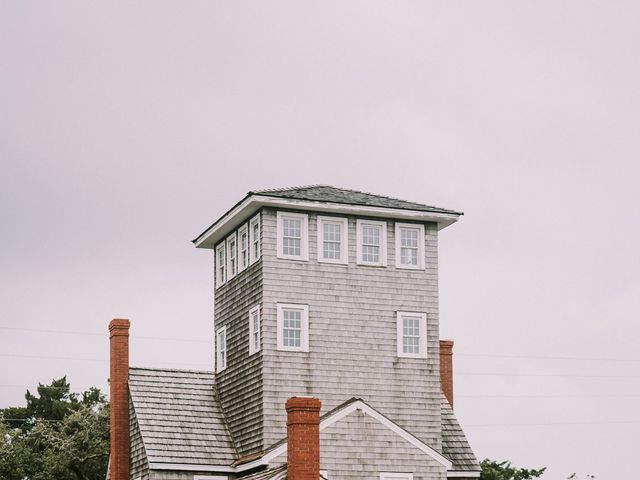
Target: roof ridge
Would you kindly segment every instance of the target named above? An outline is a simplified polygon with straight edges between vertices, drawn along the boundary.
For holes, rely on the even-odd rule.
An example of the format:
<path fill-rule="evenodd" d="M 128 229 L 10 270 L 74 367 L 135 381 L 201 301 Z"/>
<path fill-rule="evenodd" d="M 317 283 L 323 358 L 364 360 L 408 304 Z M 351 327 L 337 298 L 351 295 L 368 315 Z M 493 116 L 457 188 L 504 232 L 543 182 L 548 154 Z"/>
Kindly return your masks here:
<path fill-rule="evenodd" d="M 252 190 L 248 192 L 248 195 L 253 194 L 265 193 L 274 192 L 280 192 L 290 190 L 307 190 L 313 188 L 320 187 L 339 188 L 326 184 L 309 184 L 311 185 L 294 186 L 273 188 L 269 188 L 256 190 Z"/>
<path fill-rule="evenodd" d="M 158 368 L 142 367 L 130 366 L 128 370 L 139 370 L 155 372 L 164 372 L 187 373 L 192 373 L 201 374 L 214 375 L 213 371 L 200 370 L 186 369 L 180 369 Z"/>

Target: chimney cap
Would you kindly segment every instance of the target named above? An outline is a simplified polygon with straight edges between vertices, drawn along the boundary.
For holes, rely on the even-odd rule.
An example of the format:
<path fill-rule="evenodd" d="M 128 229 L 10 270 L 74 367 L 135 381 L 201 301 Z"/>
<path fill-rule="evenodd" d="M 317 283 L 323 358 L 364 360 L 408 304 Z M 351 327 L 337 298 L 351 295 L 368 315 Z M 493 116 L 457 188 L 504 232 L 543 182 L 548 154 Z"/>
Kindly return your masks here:
<path fill-rule="evenodd" d="M 127 319 L 116 319 L 111 320 L 109 324 L 109 329 L 111 336 L 116 335 L 127 335 L 130 327 L 130 321 Z"/>

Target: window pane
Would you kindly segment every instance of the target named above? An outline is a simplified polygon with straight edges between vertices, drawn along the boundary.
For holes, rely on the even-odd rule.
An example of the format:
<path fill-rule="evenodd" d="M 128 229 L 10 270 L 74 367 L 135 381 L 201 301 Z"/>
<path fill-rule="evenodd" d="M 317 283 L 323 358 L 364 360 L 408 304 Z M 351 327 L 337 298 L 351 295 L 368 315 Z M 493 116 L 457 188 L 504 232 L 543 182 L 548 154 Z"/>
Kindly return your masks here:
<path fill-rule="evenodd" d="M 400 230 L 401 234 L 401 247 L 407 247 L 418 248 L 418 229 L 413 229 L 404 228 Z"/>
<path fill-rule="evenodd" d="M 402 317 L 403 337 L 403 353 L 416 354 L 420 353 L 420 318 L 416 317 Z"/>
<path fill-rule="evenodd" d="M 301 347 L 301 333 L 302 311 L 290 309 L 285 309 L 283 312 L 283 345 L 289 347 Z"/>
<path fill-rule="evenodd" d="M 300 256 L 301 254 L 301 240 L 302 220 L 298 219 L 293 219 L 283 218 L 283 255 Z"/>
<path fill-rule="evenodd" d="M 378 263 L 380 260 L 379 246 L 375 246 L 363 245 L 362 250 L 362 260 L 366 262 Z"/>
<path fill-rule="evenodd" d="M 363 245 L 367 245 L 380 246 L 380 226 L 373 226 L 365 225 L 362 232 L 363 238 Z"/>
<path fill-rule="evenodd" d="M 302 221 L 299 219 L 291 219 L 283 218 L 283 229 L 284 237 L 290 237 L 301 238 L 301 225 Z"/>
<path fill-rule="evenodd" d="M 418 265 L 418 248 L 409 248 L 401 247 L 401 264 L 406 265 Z"/>
<path fill-rule="evenodd" d="M 323 255 L 325 259 L 341 259 L 341 247 L 340 243 L 326 242 L 325 240 L 323 248 Z"/>
<path fill-rule="evenodd" d="M 283 240 L 283 255 L 301 256 L 301 240 L 298 238 L 288 238 L 284 237 Z"/>

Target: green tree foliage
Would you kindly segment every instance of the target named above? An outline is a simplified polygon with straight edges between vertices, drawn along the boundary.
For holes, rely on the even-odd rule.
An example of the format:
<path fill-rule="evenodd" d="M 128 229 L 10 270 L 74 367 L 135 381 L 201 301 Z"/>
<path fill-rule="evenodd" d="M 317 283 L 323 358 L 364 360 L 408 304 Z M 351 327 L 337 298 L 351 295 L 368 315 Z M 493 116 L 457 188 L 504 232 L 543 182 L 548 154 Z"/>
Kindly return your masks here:
<path fill-rule="evenodd" d="M 26 392 L 27 407 L 11 407 L 0 410 L 0 478 L 8 480 L 104 480 L 106 473 L 109 450 L 109 405 L 99 389 L 92 388 L 79 395 L 71 392 L 69 384 L 64 377 L 53 381 L 50 385 L 39 384 L 36 395 Z"/>
<path fill-rule="evenodd" d="M 537 469 L 531 469 L 517 468 L 512 466 L 511 462 L 507 461 L 498 462 L 486 459 L 481 462 L 481 480 L 529 480 L 541 477 L 547 467 L 535 470 Z"/>

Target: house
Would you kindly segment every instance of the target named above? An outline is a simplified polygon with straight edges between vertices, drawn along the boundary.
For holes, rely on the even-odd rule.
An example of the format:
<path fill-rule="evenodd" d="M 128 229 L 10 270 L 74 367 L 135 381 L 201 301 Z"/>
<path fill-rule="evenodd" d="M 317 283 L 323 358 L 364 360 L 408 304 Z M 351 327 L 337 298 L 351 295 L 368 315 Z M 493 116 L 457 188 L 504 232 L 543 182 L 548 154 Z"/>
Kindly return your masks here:
<path fill-rule="evenodd" d="M 325 186 L 252 191 L 193 241 L 196 247 L 215 252 L 215 363 L 213 372 L 133 368 L 128 365 L 128 320 L 111 321 L 111 359 L 112 445 L 110 475 L 113 480 L 157 479 L 198 480 L 338 479 L 412 480 L 479 477 L 480 467 L 453 412 L 452 342 L 439 339 L 438 290 L 438 232 L 460 219 L 460 212 L 371 194 Z"/>

